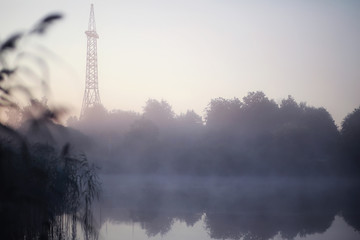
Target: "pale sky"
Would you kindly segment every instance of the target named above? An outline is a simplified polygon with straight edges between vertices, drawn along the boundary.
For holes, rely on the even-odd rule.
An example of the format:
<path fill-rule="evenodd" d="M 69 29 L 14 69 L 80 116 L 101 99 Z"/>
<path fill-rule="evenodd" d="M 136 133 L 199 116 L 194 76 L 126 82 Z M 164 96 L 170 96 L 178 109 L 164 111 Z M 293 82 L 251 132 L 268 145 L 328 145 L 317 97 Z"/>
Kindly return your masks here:
<path fill-rule="evenodd" d="M 304 0 L 293 1 L 187 0 L 178 1 L 164 0 L 134 0 L 130 1 L 114 0 L 91 1 L 87 0 L 31 0 L 0 0 L 0 40 L 15 32 L 27 29 L 48 13 L 60 12 L 65 14 L 65 19 L 53 26 L 45 37 L 36 39 L 28 44 L 32 46 L 40 44 L 50 49 L 54 55 L 44 54 L 50 68 L 50 79 L 53 97 L 57 101 L 72 106 L 75 115 L 79 113 L 83 97 L 85 78 L 86 40 L 85 32 L 87 28 L 91 3 L 94 3 L 97 32 L 99 34 L 98 45 L 99 89 L 102 102 L 108 110 L 116 109 L 141 111 L 147 99 L 151 98 L 167 100 L 177 114 L 193 108 L 200 116 L 212 98 L 241 98 L 251 91 L 262 90 L 268 97 L 279 101 L 291 94 L 298 103 L 302 101 L 316 107 L 325 107 L 333 116 L 337 124 L 360 104 L 360 1 Z"/>

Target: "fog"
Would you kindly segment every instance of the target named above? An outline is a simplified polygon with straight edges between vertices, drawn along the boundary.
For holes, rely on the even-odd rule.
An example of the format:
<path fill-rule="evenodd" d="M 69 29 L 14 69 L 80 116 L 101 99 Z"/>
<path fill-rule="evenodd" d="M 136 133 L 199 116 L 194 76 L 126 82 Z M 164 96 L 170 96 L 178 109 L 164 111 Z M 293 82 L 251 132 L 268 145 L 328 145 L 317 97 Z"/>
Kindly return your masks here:
<path fill-rule="evenodd" d="M 330 226 L 339 213 L 351 227 L 359 231 L 359 219 L 357 203 L 359 196 L 355 191 L 358 187 L 345 182 L 340 182 L 329 179 L 310 178 L 305 181 L 299 179 L 271 177 L 264 178 L 238 177 L 182 177 L 136 176 L 102 175 L 104 187 L 102 198 L 100 202 L 101 223 L 111 222 L 133 224 L 139 224 L 149 237 L 153 236 L 166 235 L 176 221 L 185 222 L 187 226 L 192 226 L 202 218 L 211 238 L 218 239 L 238 239 L 242 237 L 246 239 L 270 239 L 279 234 L 286 239 L 292 239 L 298 235 L 303 236 L 318 233 L 324 233 Z"/>
<path fill-rule="evenodd" d="M 313 107 L 309 103 L 299 102 L 290 95 L 282 100 L 271 99 L 262 91 L 249 92 L 245 95 L 232 98 L 212 98 L 204 110 L 204 118 L 192 109 L 177 115 L 167 100 L 149 99 L 144 103 L 142 112 L 108 109 L 100 104 L 87 108 L 81 117 L 69 116 L 66 107 L 51 105 L 48 101 L 48 70 L 43 61 L 33 60 L 37 70 L 13 60 L 25 55 L 18 47 L 20 42 L 45 33 L 50 25 L 62 18 L 61 14 L 55 13 L 44 18 L 28 31 L 12 35 L 0 44 L 0 109 L 5 115 L 0 124 L 0 238 L 9 239 L 98 239 L 100 229 L 107 223 L 136 224 L 145 231 L 147 237 L 161 237 L 171 232 L 175 222 L 184 222 L 189 228 L 202 221 L 208 236 L 213 239 L 271 239 L 277 236 L 287 239 L 325 233 L 338 218 L 358 234 L 360 230 L 360 161 L 360 106 L 347 114 L 340 125 L 336 125 L 332 115 L 323 107 Z M 25 80 L 33 80 L 32 85 L 27 85 Z"/>
<path fill-rule="evenodd" d="M 60 149 L 65 144 L 70 144 L 73 153 L 83 154 L 97 166 L 101 188 L 100 198 L 94 207 L 97 230 L 107 222 L 139 224 L 148 237 L 165 235 L 171 231 L 173 224 L 177 221 L 185 222 L 189 228 L 202 219 L 210 237 L 216 239 L 270 239 L 280 234 L 283 238 L 292 239 L 297 236 L 308 236 L 315 233 L 324 233 L 332 224 L 336 216 L 341 216 L 355 231 L 360 231 L 360 223 L 358 202 L 360 198 L 359 191 L 359 109 L 347 115 L 341 126 L 336 126 L 330 114 L 323 108 L 315 108 L 303 103 L 298 103 L 290 96 L 278 103 L 260 92 L 250 92 L 241 99 L 213 98 L 206 109 L 206 116 L 204 120 L 192 110 L 176 116 L 169 103 L 164 100 L 149 99 L 145 104 L 142 113 L 113 110 L 109 111 L 100 105 L 88 109 L 82 118 L 70 117 L 65 126 L 49 121 L 40 121 L 36 126 L 33 119 L 26 119 L 27 114 L 23 113 L 24 119 L 19 118 L 18 130 L 32 143 L 50 144 Z M 34 101 L 24 109 L 29 111 L 40 106 L 47 110 L 46 103 Z"/>
<path fill-rule="evenodd" d="M 359 166 L 360 109 L 356 109 L 345 117 L 341 126 L 336 126 L 330 114 L 323 108 L 317 108 L 298 102 L 290 96 L 277 103 L 262 92 L 250 92 L 241 99 L 214 98 L 207 106 L 205 120 L 192 110 L 176 116 L 167 100 L 149 99 L 145 104 L 142 113 L 114 110 L 109 111 L 101 105 L 89 108 L 82 118 L 69 117 L 66 125 L 57 123 L 57 111 L 50 112 L 46 101 L 32 100 L 28 106 L 8 111 L 8 121 L 1 125 L 2 147 L 1 152 L 3 159 L 16 158 L 17 149 L 27 149 L 25 154 L 17 160 L 21 170 L 14 175 L 4 174 L 11 169 L 15 174 L 16 168 L 2 159 L 2 175 L 4 179 L 17 179 L 16 188 L 22 189 L 21 172 L 25 171 L 30 158 L 35 172 L 28 177 L 37 179 L 35 184 L 46 176 L 52 176 L 55 185 L 66 182 L 59 173 L 67 173 L 69 165 L 73 174 L 79 174 L 89 180 L 80 180 L 79 185 L 96 177 L 92 183 L 96 189 L 98 180 L 101 185 L 98 201 L 91 207 L 93 224 L 90 233 L 97 233 L 105 223 L 112 222 L 119 224 L 139 224 L 148 237 L 164 236 L 170 232 L 175 222 L 180 221 L 191 227 L 201 220 L 211 239 L 269 239 L 279 236 L 288 239 L 326 232 L 339 215 L 353 230 L 360 231 L 359 204 Z M 28 214 L 14 210 L 18 205 L 12 201 L 13 194 L 5 191 L 3 199 L 12 206 L 6 215 L 12 213 L 19 218 Z M 46 169 L 60 169 L 64 170 L 47 175 Z M 27 209 L 28 200 L 24 200 L 23 209 Z M 3 220 L 2 226 L 10 226 Z M 48 164 L 45 159 L 53 159 Z M 62 229 L 61 224 L 54 229 Z M 10 223 L 17 222 L 15 217 Z M 44 196 L 52 196 L 50 192 Z M 85 169 L 81 170 L 84 162 Z"/>
<path fill-rule="evenodd" d="M 210 237 L 216 239 L 270 239 L 279 234 L 286 239 L 318 233 L 324 233 L 339 214 L 350 226 L 359 231 L 359 209 L 356 203 L 359 199 L 359 181 L 358 144 L 356 140 L 359 136 L 359 108 L 345 117 L 342 126 L 336 126 L 330 114 L 323 108 L 315 108 L 303 103 L 298 103 L 290 96 L 278 104 L 261 92 L 251 92 L 241 99 L 214 98 L 206 109 L 206 116 L 204 120 L 192 110 L 175 116 L 170 104 L 163 100 L 149 99 L 145 104 L 143 113 L 116 111 L 108 111 L 100 106 L 92 108 L 81 120 L 73 118 L 68 123 L 70 127 L 85 134 L 90 140 L 88 154 L 101 169 L 100 174 L 103 185 L 103 194 L 99 206 L 101 210 L 101 222 L 111 221 L 127 223 L 138 223 L 149 237 L 168 234 L 175 221 L 182 221 L 191 227 L 203 217 Z"/>
<path fill-rule="evenodd" d="M 348 115 L 341 126 L 336 126 L 330 114 L 323 108 L 315 108 L 303 103 L 298 103 L 290 96 L 278 103 L 268 97 L 262 92 L 251 92 L 241 100 L 237 98 L 231 99 L 216 98 L 211 101 L 206 109 L 206 116 L 204 120 L 192 110 L 180 115 L 175 115 L 170 104 L 163 100 L 149 99 L 145 104 L 143 113 L 128 112 L 119 110 L 107 111 L 103 106 L 97 106 L 91 109 L 79 120 L 72 116 L 68 121 L 68 130 L 87 139 L 87 146 L 84 145 L 84 140 L 73 139 L 73 144 L 83 145 L 83 151 L 101 167 L 103 173 L 163 174 L 233 176 L 274 176 L 356 176 L 359 170 L 359 165 L 356 161 L 357 155 L 356 134 L 358 110 Z"/>

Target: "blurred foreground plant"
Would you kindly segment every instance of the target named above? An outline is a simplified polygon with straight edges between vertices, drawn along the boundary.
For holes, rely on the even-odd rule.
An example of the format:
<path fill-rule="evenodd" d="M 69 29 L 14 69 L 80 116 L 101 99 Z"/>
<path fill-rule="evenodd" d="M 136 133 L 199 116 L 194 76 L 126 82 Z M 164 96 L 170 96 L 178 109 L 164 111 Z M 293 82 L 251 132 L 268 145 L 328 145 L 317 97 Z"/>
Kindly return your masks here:
<path fill-rule="evenodd" d="M 71 153 L 71 146 L 65 143 L 60 152 L 57 147 L 46 143 L 33 143 L 28 141 L 20 131 L 0 123 L 0 239 L 77 239 L 77 227 L 80 223 L 86 239 L 97 239 L 97 232 L 94 223 L 91 210 L 93 201 L 98 196 L 100 185 L 96 172 L 96 167 L 88 163 L 85 155 L 76 155 Z M 19 109 L 18 100 L 34 101 L 33 92 L 21 80 L 19 72 L 26 77 L 32 78 L 31 69 L 25 68 L 16 61 L 12 64 L 11 60 L 24 54 L 19 48 L 19 43 L 25 39 L 34 35 L 40 35 L 46 32 L 48 27 L 55 21 L 63 17 L 59 14 L 53 14 L 44 18 L 28 32 L 15 34 L 4 41 L 0 43 L 0 110 L 7 109 Z M 50 122 L 57 121 L 62 110 L 43 107 L 36 118 L 27 119 L 31 122 L 30 126 L 46 125 Z M 47 87 L 46 80 L 46 74 L 40 78 L 39 87 L 46 91 Z"/>

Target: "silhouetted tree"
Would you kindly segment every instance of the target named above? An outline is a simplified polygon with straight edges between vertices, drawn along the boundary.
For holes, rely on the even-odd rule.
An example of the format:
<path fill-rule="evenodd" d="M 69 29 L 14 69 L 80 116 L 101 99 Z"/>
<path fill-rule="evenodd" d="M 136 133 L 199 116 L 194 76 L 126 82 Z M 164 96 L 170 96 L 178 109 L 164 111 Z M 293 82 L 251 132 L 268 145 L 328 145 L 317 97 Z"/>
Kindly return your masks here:
<path fill-rule="evenodd" d="M 203 123 L 201 116 L 200 116 L 192 110 L 188 110 L 185 114 L 181 114 L 176 118 L 181 124 L 188 125 L 202 125 Z"/>
<path fill-rule="evenodd" d="M 173 123 L 174 117 L 174 113 L 171 106 L 165 101 L 163 100 L 159 101 L 154 99 L 149 99 L 146 103 L 143 114 L 144 118 L 148 119 L 152 121 L 158 126 L 163 128 L 164 127 L 168 126 Z"/>
<path fill-rule="evenodd" d="M 341 133 L 342 145 L 344 151 L 347 158 L 346 161 L 347 162 L 343 161 L 346 165 L 347 170 L 352 172 L 356 174 L 360 174 L 360 107 L 357 108 L 351 113 L 346 116 L 342 123 Z"/>
<path fill-rule="evenodd" d="M 260 134 L 262 135 L 267 134 L 273 131 L 277 127 L 278 121 L 278 106 L 274 100 L 269 100 L 263 92 L 257 91 L 259 92 L 251 92 L 243 98 L 243 102 L 241 118 L 241 125 L 245 133 L 253 135 L 256 134 L 256 135 Z"/>
<path fill-rule="evenodd" d="M 340 163 L 339 140 L 339 133 L 332 117 L 324 108 L 317 108 L 308 106 L 304 103 L 298 103 L 290 96 L 277 104 L 262 92 L 249 92 L 241 101 L 237 98 L 230 99 L 218 98 L 212 100 L 206 109 L 206 125 L 202 124 L 201 117 L 192 111 L 176 116 L 167 102 L 149 99 L 145 105 L 143 115 L 118 110 L 106 114 L 103 120 L 94 122 L 93 128 L 99 131 L 96 135 L 91 133 L 91 128 L 85 130 L 86 120 L 78 127 L 98 141 L 97 148 L 98 160 L 106 155 L 113 165 L 123 166 L 121 172 L 131 165 L 130 159 L 134 159 L 132 169 L 139 169 L 146 165 L 147 172 L 150 168 L 150 163 L 154 164 L 154 169 L 186 174 L 209 174 L 234 175 L 251 174 L 312 175 L 335 174 Z"/>
<path fill-rule="evenodd" d="M 218 128 L 227 127 L 229 127 L 229 124 L 233 125 L 233 124 L 237 122 L 240 112 L 242 106 L 242 102 L 238 99 L 236 98 L 232 99 L 216 98 L 217 99 L 212 99 L 206 109 L 206 116 L 205 118 L 206 122 L 206 126 Z"/>
<path fill-rule="evenodd" d="M 90 123 L 90 124 L 99 125 L 107 119 L 108 113 L 107 109 L 101 104 L 97 104 L 85 110 L 83 117 L 83 121 Z"/>
<path fill-rule="evenodd" d="M 188 110 L 185 114 L 181 114 L 177 116 L 176 117 L 176 132 L 174 138 L 176 138 L 179 140 L 189 141 L 192 139 L 198 139 L 204 127 L 202 119 L 202 117 L 200 116 L 192 110 Z M 186 142 L 181 143 L 186 145 Z"/>
<path fill-rule="evenodd" d="M 109 129 L 110 130 L 120 133 L 124 133 L 128 132 L 131 128 L 133 123 L 141 118 L 140 114 L 137 113 L 132 111 L 113 110 L 109 112 L 108 117 L 107 125 Z"/>

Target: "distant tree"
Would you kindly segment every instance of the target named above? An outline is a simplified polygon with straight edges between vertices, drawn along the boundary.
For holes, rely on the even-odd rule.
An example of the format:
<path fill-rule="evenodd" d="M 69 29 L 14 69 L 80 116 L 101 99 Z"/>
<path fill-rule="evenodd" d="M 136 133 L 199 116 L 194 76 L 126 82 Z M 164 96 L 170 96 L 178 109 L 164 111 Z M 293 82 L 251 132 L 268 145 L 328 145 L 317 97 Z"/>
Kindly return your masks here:
<path fill-rule="evenodd" d="M 333 118 L 326 109 L 322 108 L 309 107 L 304 103 L 297 104 L 290 95 L 287 99 L 282 100 L 279 111 L 279 123 L 275 133 L 274 139 L 276 154 L 279 160 L 276 166 L 286 171 L 298 174 L 319 174 L 331 171 L 339 154 L 339 134 Z"/>
<path fill-rule="evenodd" d="M 360 106 L 351 113 L 346 116 L 342 123 L 342 127 L 340 132 L 342 141 L 343 149 L 345 153 L 349 159 L 349 164 L 348 168 L 357 173 L 358 175 L 360 172 Z"/>
<path fill-rule="evenodd" d="M 298 104 L 291 95 L 288 95 L 288 98 L 281 101 L 280 108 L 287 109 L 287 108 L 291 109 L 295 109 L 299 108 L 299 105 Z"/>
<path fill-rule="evenodd" d="M 236 119 L 237 120 L 241 110 L 243 103 L 237 98 L 231 99 L 217 98 L 211 100 L 206 109 L 206 115 L 205 119 L 206 121 L 206 125 L 210 127 L 224 127 L 229 125 L 230 124 L 236 123 Z"/>
<path fill-rule="evenodd" d="M 106 108 L 102 105 L 101 104 L 90 107 L 84 112 L 84 114 L 79 120 L 74 127 L 88 134 L 93 135 L 100 134 L 104 134 L 108 128 L 107 124 L 108 116 L 108 112 Z"/>
<path fill-rule="evenodd" d="M 241 120 L 244 127 L 248 133 L 253 134 L 262 132 L 265 133 L 273 130 L 276 126 L 278 122 L 278 106 L 274 100 L 268 99 L 264 93 L 260 91 L 255 92 L 249 92 L 248 95 L 243 98 L 242 115 Z"/>
<path fill-rule="evenodd" d="M 299 105 L 294 99 L 293 97 L 289 95 L 287 99 L 283 99 L 280 104 L 279 106 L 280 110 L 280 116 L 282 120 L 289 121 L 290 119 L 294 120 L 299 117 L 299 116 L 303 111 L 306 105 L 304 104 Z"/>
<path fill-rule="evenodd" d="M 342 123 L 341 132 L 342 136 L 346 142 L 347 143 L 352 144 L 348 147 L 354 149 L 359 150 L 359 154 L 360 152 L 360 143 L 359 138 L 360 140 L 360 107 L 358 108 L 357 108 L 351 113 L 346 116 Z"/>
<path fill-rule="evenodd" d="M 297 128 L 299 127 L 299 123 L 303 120 L 305 112 L 308 107 L 307 107 L 306 103 L 302 103 L 298 104 L 294 99 L 293 97 L 289 95 L 287 99 L 283 99 L 280 104 L 279 107 L 279 123 L 283 126 L 281 127 L 293 128 Z"/>
<path fill-rule="evenodd" d="M 162 154 L 162 151 L 159 140 L 159 128 L 151 121 L 147 119 L 143 118 L 134 122 L 129 132 L 125 136 L 123 143 L 122 150 L 123 150 L 120 154 L 120 156 L 123 166 L 126 166 L 127 169 L 131 171 L 139 171 L 143 173 L 155 173 L 161 164 L 158 156 Z"/>
<path fill-rule="evenodd" d="M 196 113 L 192 110 L 188 110 L 185 114 L 181 114 L 178 116 L 176 118 L 179 123 L 186 125 L 201 125 L 203 124 L 202 117 Z"/>
<path fill-rule="evenodd" d="M 159 129 L 153 122 L 148 120 L 144 118 L 138 120 L 133 123 L 130 130 L 127 135 L 127 137 L 132 139 L 136 141 L 146 142 L 149 141 L 149 142 L 153 141 L 158 138 L 159 133 Z"/>
<path fill-rule="evenodd" d="M 108 127 L 114 131 L 120 133 L 124 133 L 130 130 L 131 127 L 134 122 L 140 119 L 140 114 L 137 113 L 132 111 L 114 110 L 113 110 L 109 112 L 108 117 Z"/>
<path fill-rule="evenodd" d="M 263 92 L 259 91 L 255 91 L 257 92 L 250 92 L 246 95 L 248 96 L 243 97 L 244 108 L 251 107 L 255 105 L 265 103 L 263 102 L 268 102 L 270 101 Z"/>
<path fill-rule="evenodd" d="M 154 99 L 149 99 L 146 103 L 143 114 L 144 118 L 148 119 L 154 122 L 156 125 L 161 126 L 168 125 L 172 123 L 174 119 L 174 113 L 171 106 L 170 107 L 169 103 L 164 100 L 159 101 Z"/>
<path fill-rule="evenodd" d="M 95 122 L 103 121 L 107 117 L 108 113 L 107 109 L 101 104 L 97 104 L 85 110 L 84 114 L 82 118 L 82 121 Z"/>

